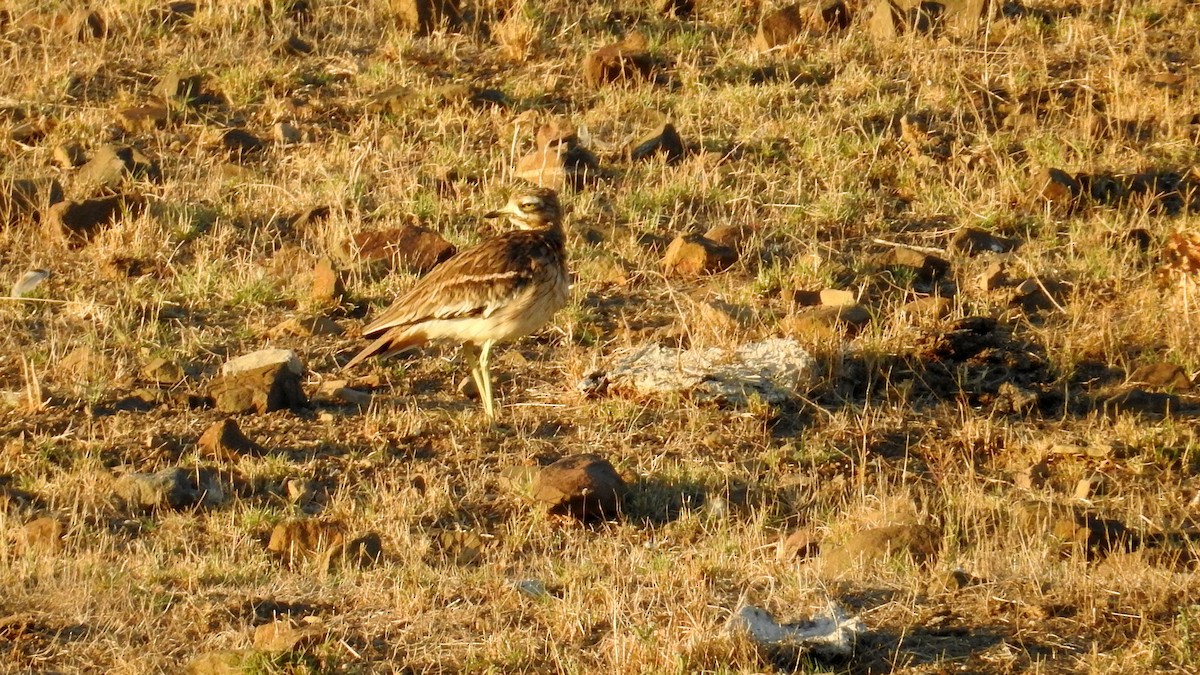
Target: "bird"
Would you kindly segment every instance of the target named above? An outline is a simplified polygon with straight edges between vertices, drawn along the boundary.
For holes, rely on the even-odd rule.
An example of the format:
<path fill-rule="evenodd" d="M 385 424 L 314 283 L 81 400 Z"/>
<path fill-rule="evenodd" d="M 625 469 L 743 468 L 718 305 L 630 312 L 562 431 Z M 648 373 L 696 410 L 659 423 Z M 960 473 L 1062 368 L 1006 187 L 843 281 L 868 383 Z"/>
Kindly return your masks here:
<path fill-rule="evenodd" d="M 375 339 L 352 358 L 342 370 L 350 369 L 371 356 L 388 356 L 431 342 L 460 342 L 487 417 L 495 420 L 495 407 L 488 360 L 494 344 L 515 340 L 543 327 L 568 300 L 570 287 L 562 213 L 557 193 L 548 187 L 516 191 L 502 208 L 484 214 L 485 218 L 506 217 L 517 229 L 497 235 L 455 255 L 433 269 L 364 328 L 362 337 Z"/>

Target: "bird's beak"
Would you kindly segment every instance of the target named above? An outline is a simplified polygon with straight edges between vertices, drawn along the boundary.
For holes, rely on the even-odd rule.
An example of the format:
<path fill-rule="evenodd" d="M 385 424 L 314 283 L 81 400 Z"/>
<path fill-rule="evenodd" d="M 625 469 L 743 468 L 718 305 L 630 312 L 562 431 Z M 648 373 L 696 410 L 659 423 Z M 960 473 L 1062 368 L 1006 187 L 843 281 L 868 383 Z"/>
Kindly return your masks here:
<path fill-rule="evenodd" d="M 510 215 L 520 215 L 520 210 L 511 201 L 502 208 L 485 213 L 484 218 L 494 219 Z"/>

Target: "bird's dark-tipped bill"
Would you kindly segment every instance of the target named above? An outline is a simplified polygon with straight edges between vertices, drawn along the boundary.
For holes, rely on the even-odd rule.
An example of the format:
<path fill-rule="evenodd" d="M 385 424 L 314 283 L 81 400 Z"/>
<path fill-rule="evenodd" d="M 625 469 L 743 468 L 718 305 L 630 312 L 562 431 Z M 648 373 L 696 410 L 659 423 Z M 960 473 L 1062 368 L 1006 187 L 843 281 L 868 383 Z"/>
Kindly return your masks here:
<path fill-rule="evenodd" d="M 498 210 L 494 210 L 483 214 L 483 218 L 492 219 L 498 218 L 504 215 L 503 211 Z"/>

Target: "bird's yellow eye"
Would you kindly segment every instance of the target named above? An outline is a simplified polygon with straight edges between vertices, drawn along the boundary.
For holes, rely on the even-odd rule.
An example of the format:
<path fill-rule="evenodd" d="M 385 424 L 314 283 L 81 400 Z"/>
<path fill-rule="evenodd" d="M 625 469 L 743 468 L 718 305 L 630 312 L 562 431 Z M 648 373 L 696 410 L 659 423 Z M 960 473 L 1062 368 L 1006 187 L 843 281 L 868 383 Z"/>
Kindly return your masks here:
<path fill-rule="evenodd" d="M 535 200 L 528 201 L 520 202 L 520 210 L 527 212 L 535 211 L 538 207 L 539 203 Z"/>

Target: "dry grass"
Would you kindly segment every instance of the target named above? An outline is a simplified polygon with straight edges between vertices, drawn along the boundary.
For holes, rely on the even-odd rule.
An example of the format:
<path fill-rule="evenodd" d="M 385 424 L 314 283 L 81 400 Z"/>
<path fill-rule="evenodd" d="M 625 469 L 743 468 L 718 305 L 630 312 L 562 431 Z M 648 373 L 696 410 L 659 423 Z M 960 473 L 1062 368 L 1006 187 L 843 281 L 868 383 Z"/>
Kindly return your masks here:
<path fill-rule="evenodd" d="M 871 632 L 851 661 L 810 667 L 835 672 L 1196 672 L 1200 666 L 1200 595 L 1196 540 L 1180 543 L 1181 565 L 1146 550 L 1089 557 L 1013 524 L 1022 500 L 1078 505 L 1147 535 L 1198 530 L 1196 416 L 1106 416 L 1094 407 L 1138 365 L 1165 360 L 1200 371 L 1200 316 L 1154 274 L 1157 246 L 1175 229 L 1197 229 L 1195 214 L 1168 215 L 1153 199 L 1059 213 L 1036 202 L 1030 174 L 1043 166 L 1086 172 L 1193 171 L 1200 161 L 1194 115 L 1200 113 L 1200 8 L 1189 2 L 1040 3 L 1030 16 L 996 20 L 976 39 L 910 37 L 875 45 L 861 25 L 763 56 L 749 52 L 758 3 L 702 3 L 698 21 L 663 20 L 641 3 L 505 2 L 476 10 L 493 28 L 413 37 L 395 27 L 377 3 L 314 1 L 310 56 L 276 55 L 290 23 L 264 24 L 256 2 L 207 1 L 187 28 L 158 28 L 144 19 L 153 2 L 124 0 L 105 9 L 111 36 L 86 40 L 38 28 L 73 2 L 12 3 L 15 25 L 0 37 L 4 102 L 57 121 L 45 138 L 27 146 L 4 140 L 0 179 L 54 176 L 78 199 L 72 172 L 53 167 L 50 149 L 72 139 L 94 148 L 108 139 L 115 109 L 145 102 L 158 76 L 176 68 L 201 72 L 224 102 L 177 118 L 165 129 L 127 137 L 159 162 L 164 181 L 138 183 L 150 206 L 75 250 L 48 243 L 30 218 L 0 229 L 0 283 L 42 266 L 53 274 L 31 302 L 0 301 L 0 472 L 34 501 L 0 510 L 0 614 L 33 614 L 23 628 L 0 626 L 0 669 L 10 672 L 173 672 L 204 651 L 249 648 L 253 627 L 278 614 L 318 617 L 329 634 L 310 656 L 254 657 L 248 672 L 353 671 L 755 672 L 784 667 L 721 631 L 743 598 L 788 619 L 806 617 L 832 597 L 861 615 Z M 177 391 L 200 393 L 225 358 L 271 345 L 297 349 L 316 384 L 359 344 L 353 337 L 267 338 L 270 328 L 306 309 L 309 269 L 345 233 L 420 221 L 461 246 L 478 240 L 479 214 L 505 197 L 514 160 L 532 147 L 537 120 L 569 115 L 612 175 L 565 197 L 576 281 L 572 303 L 540 334 L 499 352 L 493 366 L 504 421 L 493 429 L 455 387 L 466 374 L 448 350 L 372 366 L 384 381 L 369 409 L 241 417 L 240 424 L 268 453 L 218 465 L 200 455 L 195 439 L 220 413 L 166 401 L 139 412 L 117 410 L 154 356 L 172 358 L 189 373 Z M 806 337 L 823 364 L 819 381 L 792 406 L 725 410 L 678 398 L 581 400 L 573 384 L 616 349 L 652 341 L 718 344 L 778 335 L 788 314 L 781 289 L 843 287 L 862 295 L 875 318 L 860 334 Z M 1072 284 L 1059 306 L 1027 315 L 974 283 L 994 257 L 952 256 L 953 313 L 945 321 L 902 321 L 898 308 L 932 289 L 871 262 L 881 240 L 942 249 L 961 226 L 979 226 L 1023 242 L 1006 260 L 1022 275 Z M 965 369 L 954 387 L 924 380 L 919 347 L 958 317 L 997 316 L 1011 335 L 1006 354 L 1039 359 L 1044 406 L 1024 413 L 1003 412 Z M 313 566 L 281 567 L 263 549 L 271 525 L 295 514 L 283 487 L 289 478 L 315 478 L 328 494 L 321 514 L 383 538 L 383 564 L 324 575 Z M 583 450 L 607 455 L 633 486 L 626 519 L 593 529 L 554 522 L 526 499 L 518 469 Z M 928 567 L 901 560 L 832 573 L 809 561 L 776 558 L 776 542 L 805 525 L 831 546 L 864 528 L 894 522 L 930 522 L 943 530 L 941 555 Z M 211 465 L 242 487 L 224 507 L 129 515 L 111 501 L 114 474 Z M 672 82 L 590 91 L 577 76 L 581 59 L 636 19 Z M 723 274 L 695 281 L 663 278 L 658 260 L 671 236 L 719 224 L 753 227 L 740 263 Z M 370 95 L 394 84 L 429 93 L 447 80 L 503 90 L 506 107 L 421 99 L 394 115 L 364 113 Z M 241 125 L 266 139 L 278 121 L 291 121 L 309 134 L 301 145 L 273 144 L 234 173 L 212 145 L 224 125 Z M 349 277 L 352 302 L 333 315 L 351 328 L 412 281 L 402 274 Z M 693 148 L 681 163 L 628 163 L 623 148 L 668 119 Z M 62 550 L 27 553 L 15 544 L 25 522 L 52 513 L 68 525 Z M 947 144 L 945 158 L 914 154 L 901 136 L 900 117 L 920 113 Z M 742 329 L 716 332 L 692 311 L 703 298 L 721 298 L 755 314 Z M 1020 98 L 1044 90 L 1049 101 L 1007 127 L 989 92 Z M 469 530 L 485 543 L 474 561 L 442 549 L 441 530 Z M 281 225 L 290 213 L 328 205 L 329 219 L 297 230 Z M 944 592 L 934 582 L 959 567 L 981 583 Z M 83 346 L 104 357 L 81 370 L 63 367 L 64 357 Z M 1149 231 L 1151 251 L 1112 242 L 1133 227 Z M 532 600 L 512 588 L 519 579 L 540 579 L 552 594 Z M 115 259 L 138 259 L 147 274 L 125 277 L 109 272 Z M 1079 479 L 1099 475 L 1101 490 L 1076 500 Z M 439 185 L 439 167 L 479 179 Z M 1166 71 L 1186 75 L 1178 86 L 1151 80 Z M 1096 452 L 1051 452 L 1052 447 L 1109 448 Z"/>

